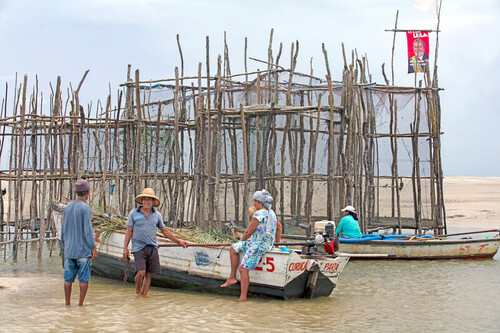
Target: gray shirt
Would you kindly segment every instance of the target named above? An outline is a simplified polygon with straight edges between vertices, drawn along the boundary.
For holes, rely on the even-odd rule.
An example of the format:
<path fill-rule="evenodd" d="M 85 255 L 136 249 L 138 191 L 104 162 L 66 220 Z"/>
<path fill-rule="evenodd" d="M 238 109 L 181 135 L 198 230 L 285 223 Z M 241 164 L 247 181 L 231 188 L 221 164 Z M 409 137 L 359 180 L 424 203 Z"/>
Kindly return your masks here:
<path fill-rule="evenodd" d="M 137 209 L 133 209 L 128 216 L 127 227 L 133 227 L 132 244 L 132 253 L 139 251 L 148 245 L 152 245 L 158 248 L 156 237 L 157 229 L 162 230 L 165 226 L 160 213 L 153 209 L 148 216 L 141 212 L 141 205 Z"/>
<path fill-rule="evenodd" d="M 94 238 L 94 234 L 91 222 L 91 211 L 90 206 L 80 199 L 69 203 L 65 208 L 63 213 L 61 233 L 61 241 L 64 247 L 64 257 L 68 259 L 75 259 L 92 257 L 92 250 L 96 245 Z"/>

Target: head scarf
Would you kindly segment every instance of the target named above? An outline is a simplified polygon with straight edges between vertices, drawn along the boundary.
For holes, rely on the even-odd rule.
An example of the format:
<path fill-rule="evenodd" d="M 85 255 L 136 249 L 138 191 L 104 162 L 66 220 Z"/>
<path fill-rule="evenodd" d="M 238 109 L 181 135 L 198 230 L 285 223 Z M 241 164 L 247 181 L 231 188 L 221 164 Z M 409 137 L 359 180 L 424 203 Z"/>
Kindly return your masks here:
<path fill-rule="evenodd" d="M 266 189 L 262 189 L 261 191 L 256 191 L 253 196 L 253 199 L 259 201 L 267 210 L 271 209 L 271 204 L 273 200 L 273 198 L 270 194 Z"/>

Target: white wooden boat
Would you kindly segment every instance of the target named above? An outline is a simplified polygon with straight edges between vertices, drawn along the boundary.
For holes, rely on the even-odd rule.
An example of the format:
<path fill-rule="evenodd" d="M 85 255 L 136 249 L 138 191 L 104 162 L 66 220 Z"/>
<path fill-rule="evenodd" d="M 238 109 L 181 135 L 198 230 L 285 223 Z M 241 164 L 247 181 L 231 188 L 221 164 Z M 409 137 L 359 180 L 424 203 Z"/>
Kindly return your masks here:
<path fill-rule="evenodd" d="M 355 239 L 339 238 L 339 251 L 346 253 L 353 259 L 415 259 L 419 260 L 448 259 L 471 259 L 492 258 L 497 252 L 500 246 L 500 227 L 499 229 L 494 229 L 436 236 L 426 235 L 419 238 L 401 235 L 385 235 L 385 236 L 373 234 L 364 235 L 363 238 Z M 482 233 L 499 232 L 495 237 L 483 238 L 450 239 L 451 236 L 461 236 Z M 325 225 L 330 224 L 335 225 L 334 221 L 320 221 L 315 223 L 315 236 L 325 234 Z M 281 239 L 299 240 L 306 241 L 308 237 L 296 235 L 284 235 Z"/>
<path fill-rule="evenodd" d="M 340 238 L 340 251 L 349 253 L 354 255 L 362 253 L 379 254 L 387 254 L 391 255 L 383 259 L 471 259 L 492 258 L 497 252 L 500 246 L 500 235 L 490 238 L 462 239 L 419 238 L 407 239 L 385 237 L 378 239 L 375 237 L 366 237 L 363 239 L 344 239 Z M 356 257 L 356 259 L 372 259 L 369 257 Z"/>
<path fill-rule="evenodd" d="M 337 256 L 303 255 L 296 252 L 283 252 L 279 249 L 275 248 L 265 255 L 255 270 L 250 272 L 249 294 L 270 296 L 283 299 L 306 298 L 329 296 L 336 286 L 338 278 L 349 260 L 349 256 Z M 219 287 L 229 275 L 230 267 L 229 246 L 207 247 L 161 247 L 167 243 L 166 239 L 159 238 L 159 250 L 160 262 L 162 270 L 161 274 L 152 274 L 152 286 L 213 292 L 222 294 L 239 295 L 240 291 L 240 285 L 236 284 L 226 288 Z M 132 282 L 135 275 L 135 269 L 133 257 L 130 262 L 122 260 L 122 255 L 125 232 L 114 232 L 108 237 L 99 241 L 98 246 L 98 255 L 94 261 L 92 267 L 93 273 L 105 277 Z M 54 212 L 53 216 L 59 234 L 62 219 L 60 214 Z"/>

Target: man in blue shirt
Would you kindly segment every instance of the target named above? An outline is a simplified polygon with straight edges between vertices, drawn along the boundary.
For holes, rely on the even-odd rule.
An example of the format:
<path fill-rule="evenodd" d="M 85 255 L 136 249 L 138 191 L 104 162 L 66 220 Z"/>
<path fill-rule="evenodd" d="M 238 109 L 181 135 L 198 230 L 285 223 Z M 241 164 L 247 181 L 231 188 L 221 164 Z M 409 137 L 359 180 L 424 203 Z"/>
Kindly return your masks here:
<path fill-rule="evenodd" d="M 65 207 L 62 220 L 61 237 L 61 241 L 64 248 L 64 285 L 66 305 L 70 306 L 72 284 L 78 274 L 78 277 L 80 289 L 79 306 L 82 306 L 87 292 L 91 273 L 91 263 L 96 256 L 97 250 L 91 222 L 91 211 L 90 207 L 86 202 L 89 197 L 90 186 L 86 180 L 78 180 L 75 184 L 75 191 L 77 195 L 77 199 L 71 202 Z"/>
<path fill-rule="evenodd" d="M 136 283 L 136 294 L 145 298 L 151 283 L 151 273 L 161 273 L 156 234 L 158 228 L 164 236 L 181 245 L 186 248 L 188 243 L 175 237 L 175 235 L 166 228 L 163 222 L 161 214 L 152 207 L 160 206 L 160 200 L 154 195 L 154 190 L 150 188 L 145 188 L 143 193 L 137 196 L 135 200 L 140 205 L 137 209 L 133 209 L 128 216 L 127 227 L 123 252 L 123 258 L 129 261 L 129 255 L 128 244 L 132 238 L 132 251 L 136 268 L 135 285 Z"/>

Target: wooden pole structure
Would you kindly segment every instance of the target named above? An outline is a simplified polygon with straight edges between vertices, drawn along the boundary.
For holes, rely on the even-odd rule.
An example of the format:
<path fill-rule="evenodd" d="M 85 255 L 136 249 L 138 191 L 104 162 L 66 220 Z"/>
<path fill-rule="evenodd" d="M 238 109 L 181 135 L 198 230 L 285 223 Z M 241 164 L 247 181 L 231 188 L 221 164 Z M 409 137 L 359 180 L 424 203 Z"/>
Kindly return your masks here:
<path fill-rule="evenodd" d="M 360 212 L 360 222 L 364 231 L 372 224 L 402 227 L 402 219 L 415 221 L 421 231 L 430 228 L 440 229 L 445 220 L 440 152 L 440 110 L 437 80 L 432 81 L 429 72 L 424 74 L 425 84 L 416 87 L 394 87 L 394 69 L 391 81 L 384 75 L 386 86 L 372 83 L 367 60 L 353 50 L 349 64 L 343 47 L 344 60 L 342 82 L 332 81 L 328 55 L 323 44 L 322 49 L 327 73 L 323 80 L 314 76 L 311 58 L 309 74 L 296 73 L 299 43 L 291 45 L 289 70 L 280 66 L 281 46 L 275 58 L 272 51 L 274 31 L 271 32 L 265 60 L 267 70 L 249 72 L 246 67 L 247 51 L 245 42 L 245 73 L 231 74 L 229 48 L 224 38 L 224 55 L 217 58 L 217 74 L 210 77 L 209 41 L 207 37 L 206 76 L 201 75 L 203 65 L 199 63 L 198 76 L 184 76 L 184 59 L 179 38 L 177 39 L 181 61 L 173 79 L 140 82 L 138 69 L 131 80 L 129 65 L 126 85 L 125 109 L 121 106 L 122 93 L 118 94 L 118 106 L 114 108 L 110 90 L 106 103 L 80 105 L 80 89 L 88 72 L 85 73 L 76 90 L 68 89 L 65 107 L 62 101 L 60 78 L 51 94 L 50 115 L 43 115 L 43 93 L 38 93 L 38 80 L 30 97 L 27 96 L 27 80 L 14 90 L 14 115 L 7 116 L 7 101 L 1 102 L 0 123 L 3 127 L 0 145 L 1 158 L 10 158 L 9 169 L 0 172 L 0 184 L 8 184 L 8 196 L 2 198 L 6 207 L 0 217 L 6 241 L 17 250 L 19 243 L 36 239 L 42 257 L 44 240 L 50 238 L 54 228 L 49 212 L 44 209 L 52 199 L 64 203 L 71 200 L 73 180 L 86 176 L 95 190 L 91 202 L 124 216 L 134 206 L 134 197 L 144 186 L 153 187 L 163 202 L 159 209 L 174 226 L 216 227 L 221 230 L 223 222 L 245 218 L 251 190 L 267 188 L 275 198 L 274 208 L 283 224 L 306 220 L 310 226 L 316 219 L 336 219 L 341 205 L 353 204 Z M 404 182 L 413 181 L 413 215 L 401 207 Z M 429 140 L 430 174 L 422 173 L 420 162 L 426 152 L 420 143 Z M 109 202 L 107 182 L 115 182 L 117 199 Z M 390 204 L 388 213 L 378 207 L 385 196 L 375 193 L 388 194 Z M 411 141 L 413 156 L 401 154 L 401 145 Z M 412 174 L 404 171 L 398 164 L 413 162 Z M 5 154 L 5 139 L 11 140 L 10 157 Z M 402 104 L 413 93 L 415 105 Z M 391 156 L 385 167 L 379 158 Z M 313 205 L 319 195 L 324 205 Z M 412 122 L 410 131 L 400 125 Z M 378 146 L 378 140 L 386 140 L 387 145 Z M 386 222 L 376 217 L 388 214 Z M 236 81 L 238 76 L 245 77 L 245 82 Z M 318 154 L 327 156 L 323 163 Z"/>

